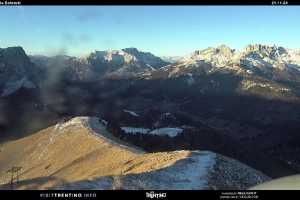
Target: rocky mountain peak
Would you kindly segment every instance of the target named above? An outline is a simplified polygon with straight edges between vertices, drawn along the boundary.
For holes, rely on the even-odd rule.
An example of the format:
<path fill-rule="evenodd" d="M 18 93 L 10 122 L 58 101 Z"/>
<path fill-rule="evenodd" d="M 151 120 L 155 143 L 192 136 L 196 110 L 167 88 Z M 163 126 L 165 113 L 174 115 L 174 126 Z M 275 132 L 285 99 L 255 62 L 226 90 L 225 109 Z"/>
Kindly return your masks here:
<path fill-rule="evenodd" d="M 134 62 L 138 60 L 132 55 L 125 52 L 121 50 L 111 50 L 109 51 L 96 51 L 92 53 L 88 56 L 88 60 L 93 64 L 98 63 L 106 64 L 119 65 L 129 64 Z"/>
<path fill-rule="evenodd" d="M 141 62 L 146 63 L 144 64 L 149 65 L 155 69 L 162 67 L 168 64 L 170 64 L 159 57 L 156 56 L 152 54 L 153 53 L 139 51 L 137 48 L 125 48 L 121 50 L 136 57 L 136 59 L 140 61 Z"/>
<path fill-rule="evenodd" d="M 203 50 L 199 50 L 195 51 L 186 59 L 184 60 L 192 60 L 196 61 L 198 60 L 202 60 L 206 62 L 210 63 L 214 66 L 218 67 L 222 67 L 228 64 L 233 58 L 235 54 L 235 50 L 225 45 L 221 45 L 217 47 L 210 47 Z"/>
<path fill-rule="evenodd" d="M 17 47 L 0 48 L 0 87 L 2 91 L 2 96 L 5 96 L 15 92 L 22 87 L 29 88 L 34 88 L 38 80 L 38 73 L 33 63 L 32 63 L 22 47 L 17 46 Z"/>
<path fill-rule="evenodd" d="M 271 46 L 259 44 L 255 44 L 253 45 L 249 45 L 244 49 L 244 53 L 247 54 L 255 54 L 255 53 L 260 55 L 263 57 L 269 57 L 275 59 L 280 57 L 283 55 L 289 54 L 288 53 L 288 51 L 284 48 L 279 46 L 273 45 L 275 46 Z"/>
<path fill-rule="evenodd" d="M 0 48 L 0 52 L 3 53 L 5 53 L 7 55 L 24 55 L 22 56 L 26 55 L 25 51 L 24 50 L 21 46 L 16 46 L 14 47 Z"/>
<path fill-rule="evenodd" d="M 96 51 L 92 53 L 88 56 L 88 61 L 93 65 L 105 64 L 109 64 L 115 66 L 120 66 L 118 67 L 126 66 L 130 65 L 131 66 L 135 65 L 136 66 L 156 69 L 168 64 L 168 63 L 164 61 L 160 58 L 148 52 L 142 52 L 135 48 L 125 48 L 121 50 L 100 51 Z"/>
<path fill-rule="evenodd" d="M 129 48 L 125 48 L 121 50 L 128 53 L 130 54 L 137 55 L 141 52 L 136 48 L 135 47 L 131 47 Z"/>
<path fill-rule="evenodd" d="M 232 56 L 232 55 L 235 51 L 235 50 L 230 48 L 229 46 L 223 44 L 219 46 L 216 48 L 216 53 L 219 53 L 227 55 Z"/>
<path fill-rule="evenodd" d="M 0 58 L 2 63 L 6 63 L 7 65 L 11 65 L 20 68 L 24 68 L 30 62 L 23 48 L 18 46 L 16 47 L 12 47 L 4 48 L 0 49 Z"/>

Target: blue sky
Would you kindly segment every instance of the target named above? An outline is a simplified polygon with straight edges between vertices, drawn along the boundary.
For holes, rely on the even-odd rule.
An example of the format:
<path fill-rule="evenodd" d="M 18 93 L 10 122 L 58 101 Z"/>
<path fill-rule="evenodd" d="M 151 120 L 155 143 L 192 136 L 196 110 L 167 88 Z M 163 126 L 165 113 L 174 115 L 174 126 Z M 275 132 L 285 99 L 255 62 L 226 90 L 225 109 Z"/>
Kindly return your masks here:
<path fill-rule="evenodd" d="M 11 46 L 22 46 L 28 54 L 43 54 L 50 55 L 55 54 L 84 55 L 96 50 L 119 49 L 129 47 L 135 47 L 144 51 L 149 51 L 159 56 L 167 56 L 186 55 L 198 49 L 225 44 L 235 48 L 240 49 L 251 43 L 274 44 L 292 48 L 300 48 L 300 6 L 283 7 L 261 6 L 34 6 L 6 7 L 0 6 L 0 48 Z"/>

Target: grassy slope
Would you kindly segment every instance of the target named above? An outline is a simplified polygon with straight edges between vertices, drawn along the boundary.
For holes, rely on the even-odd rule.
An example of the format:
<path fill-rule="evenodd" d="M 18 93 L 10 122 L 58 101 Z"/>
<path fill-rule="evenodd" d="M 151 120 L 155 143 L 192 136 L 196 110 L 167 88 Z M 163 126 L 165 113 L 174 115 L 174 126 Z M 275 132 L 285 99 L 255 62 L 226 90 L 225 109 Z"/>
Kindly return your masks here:
<path fill-rule="evenodd" d="M 81 126 L 70 126 L 58 131 L 55 127 L 50 127 L 30 136 L 3 144 L 0 154 L 0 170 L 1 184 L 9 182 L 10 176 L 5 172 L 13 166 L 21 166 L 19 189 L 44 189 L 65 183 L 69 183 L 84 180 L 89 180 L 97 177 L 119 175 L 121 174 L 145 172 L 159 169 L 171 165 L 180 159 L 187 157 L 190 153 L 186 151 L 163 153 L 145 154 L 137 149 L 129 148 L 125 148 L 115 143 L 111 143 L 106 137 L 101 137 L 91 134 L 91 130 L 85 128 Z"/>

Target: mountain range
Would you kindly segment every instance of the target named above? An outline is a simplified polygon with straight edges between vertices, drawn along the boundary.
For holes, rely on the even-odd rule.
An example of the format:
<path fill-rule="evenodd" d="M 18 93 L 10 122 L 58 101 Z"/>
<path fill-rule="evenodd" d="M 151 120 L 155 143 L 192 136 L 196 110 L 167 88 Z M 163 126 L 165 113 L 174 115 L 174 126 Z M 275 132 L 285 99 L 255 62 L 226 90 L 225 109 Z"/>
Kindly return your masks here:
<path fill-rule="evenodd" d="M 300 50 L 256 44 L 238 51 L 224 45 L 197 50 L 187 56 L 160 58 L 148 52 L 142 52 L 135 48 L 105 51 L 95 51 L 83 57 L 76 57 L 64 55 L 51 56 L 37 55 L 27 55 L 22 47 L 10 47 L 0 49 L 0 141 L 3 145 L 3 159 L 9 163 L 1 168 L 1 173 L 16 161 L 9 161 L 10 149 L 27 148 L 26 144 L 36 146 L 33 139 L 39 131 L 45 132 L 43 139 L 59 132 L 54 127 L 66 118 L 81 122 L 86 120 L 77 116 L 97 117 L 98 121 L 105 125 L 107 131 L 116 138 L 120 144 L 132 145 L 148 153 L 155 153 L 179 151 L 201 151 L 210 151 L 209 155 L 219 155 L 223 163 L 233 163 L 222 156 L 233 158 L 262 173 L 264 177 L 275 178 L 300 173 L 299 145 L 300 139 L 298 132 L 300 125 Z M 217 188 L 246 188 L 255 184 L 237 185 L 229 181 L 227 186 L 212 185 Z M 73 174 L 68 178 L 76 182 L 75 164 L 73 169 L 65 172 Z M 124 187 L 129 188 L 131 178 L 125 178 Z M 32 167 L 27 157 L 20 163 Z M 156 188 L 156 183 L 149 177 L 149 184 Z M 90 178 L 90 175 L 82 175 L 80 181 Z M 30 149 L 32 155 L 38 154 L 39 150 Z M 52 174 L 45 174 L 39 168 L 39 176 Z M 95 173 L 100 176 L 110 176 L 110 174 Z M 55 164 L 57 170 L 65 165 Z M 35 177 L 23 174 L 28 179 Z M 120 176 L 122 172 L 117 172 L 115 176 Z M 68 187 L 81 186 L 72 184 Z M 15 150 L 16 156 L 21 154 Z M 16 139 L 17 143 L 9 142 Z M 149 165 L 157 166 L 155 162 Z M 142 170 L 137 173 L 147 173 Z M 49 177 L 45 179 L 48 185 Z M 85 135 L 82 140 L 89 138 Z M 51 147 L 50 152 L 55 153 Z M 167 169 L 167 174 L 172 176 Z"/>
<path fill-rule="evenodd" d="M 241 79 L 238 90 L 242 92 L 246 91 L 255 93 L 255 90 L 266 90 L 278 96 L 285 95 L 295 97 L 299 95 L 299 90 L 298 86 L 300 74 L 300 51 L 274 46 L 259 45 L 249 45 L 240 52 L 223 45 L 214 48 L 210 48 L 195 51 L 190 55 L 185 57 L 179 58 L 175 61 L 168 62 L 148 52 L 142 52 L 134 48 L 126 48 L 121 50 L 101 51 L 92 52 L 88 56 L 79 58 L 61 55 L 52 57 L 42 56 L 27 56 L 21 47 L 12 47 L 5 49 L 1 49 L 2 90 L 2 96 L 8 95 L 21 87 L 32 88 L 39 84 L 43 84 L 48 81 L 56 81 L 61 80 L 91 82 L 103 79 L 161 79 L 181 77 L 187 76 L 187 82 L 192 85 L 199 76 L 221 73 L 227 73 Z"/>

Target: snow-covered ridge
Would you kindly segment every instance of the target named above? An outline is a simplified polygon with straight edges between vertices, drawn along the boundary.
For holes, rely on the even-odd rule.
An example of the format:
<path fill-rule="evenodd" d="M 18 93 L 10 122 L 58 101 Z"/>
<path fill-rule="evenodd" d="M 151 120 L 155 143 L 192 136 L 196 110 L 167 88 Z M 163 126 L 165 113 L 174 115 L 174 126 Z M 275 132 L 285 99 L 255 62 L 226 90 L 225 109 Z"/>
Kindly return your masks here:
<path fill-rule="evenodd" d="M 54 128 L 55 130 L 59 130 L 60 131 L 65 129 L 69 127 L 73 127 L 75 126 L 82 127 L 83 125 L 82 121 L 88 119 L 88 117 L 75 117 L 71 119 L 66 121 L 62 121 L 56 124 Z"/>
<path fill-rule="evenodd" d="M 77 130 L 81 128 L 88 130 L 89 137 L 90 136 L 97 138 L 95 139 L 105 140 L 106 142 L 116 146 L 131 150 L 132 151 L 138 153 L 143 153 L 143 151 L 137 147 L 127 144 L 123 143 L 116 138 L 106 129 L 106 125 L 107 121 L 104 120 L 97 117 L 83 116 L 78 116 L 72 118 L 68 120 L 64 120 L 59 123 L 55 125 L 53 130 L 58 132 L 55 134 L 63 133 L 68 130 L 72 128 L 74 128 Z"/>

